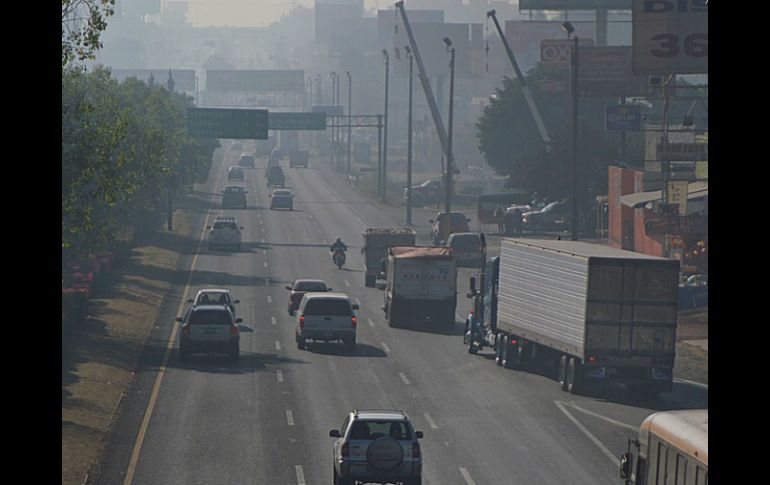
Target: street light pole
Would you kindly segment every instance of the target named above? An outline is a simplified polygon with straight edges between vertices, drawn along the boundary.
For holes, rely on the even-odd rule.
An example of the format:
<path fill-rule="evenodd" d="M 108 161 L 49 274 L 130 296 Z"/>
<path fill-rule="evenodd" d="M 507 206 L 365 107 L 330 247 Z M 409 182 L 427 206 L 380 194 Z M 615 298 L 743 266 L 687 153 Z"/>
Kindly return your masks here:
<path fill-rule="evenodd" d="M 570 68 L 571 84 L 570 92 L 572 104 L 572 111 L 571 115 L 572 119 L 572 208 L 571 241 L 578 241 L 578 36 L 574 36 L 571 52 L 571 64 Z M 570 22 L 564 22 L 562 25 L 567 32 L 569 37 L 574 32 L 574 28 Z"/>
<path fill-rule="evenodd" d="M 409 60 L 409 74 L 408 109 L 408 135 L 407 158 L 406 207 L 406 225 L 412 225 L 411 187 L 412 185 L 412 140 L 413 136 L 412 129 L 413 87 L 413 57 L 409 46 L 404 46 Z"/>
<path fill-rule="evenodd" d="M 351 173 L 351 142 L 352 108 L 352 77 L 349 71 L 345 71 L 348 78 L 348 111 L 349 119 L 348 117 L 347 150 L 347 174 L 349 180 Z"/>
<path fill-rule="evenodd" d="M 451 55 L 450 62 L 450 81 L 449 104 L 448 130 L 447 147 L 446 180 L 445 195 L 446 193 L 445 206 L 445 210 L 447 221 L 445 228 L 445 236 L 444 240 L 447 241 L 451 232 L 451 206 L 453 169 L 452 162 L 453 159 L 452 152 L 453 100 L 454 78 L 455 50 L 450 39 L 446 36 L 443 41 Z"/>
<path fill-rule="evenodd" d="M 330 145 L 330 163 L 335 167 L 335 150 L 336 144 L 335 139 L 336 131 L 336 127 L 332 126 L 330 137 L 331 141 Z M 334 71 L 329 74 L 332 80 L 331 95 L 332 93 L 332 106 L 336 106 L 337 102 L 335 95 L 335 91 L 336 79 L 337 75 Z"/>
<path fill-rule="evenodd" d="M 382 202 L 386 202 L 387 198 L 387 147 L 388 121 L 388 88 L 389 66 L 389 55 L 387 50 L 383 48 L 382 52 L 385 59 L 385 98 L 384 121 L 383 152 L 382 175 Z"/>

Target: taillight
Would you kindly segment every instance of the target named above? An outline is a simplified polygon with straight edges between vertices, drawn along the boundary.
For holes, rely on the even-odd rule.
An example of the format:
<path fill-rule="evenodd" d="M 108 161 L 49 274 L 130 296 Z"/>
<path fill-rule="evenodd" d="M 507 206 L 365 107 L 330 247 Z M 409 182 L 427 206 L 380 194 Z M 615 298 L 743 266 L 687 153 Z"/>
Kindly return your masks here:
<path fill-rule="evenodd" d="M 419 458 L 421 457 L 421 453 L 420 446 L 418 441 L 413 441 L 412 450 L 412 458 Z"/>
<path fill-rule="evenodd" d="M 349 444 L 348 442 L 344 442 L 341 448 L 341 456 L 347 458 L 349 455 Z"/>
<path fill-rule="evenodd" d="M 182 326 L 182 336 L 185 337 L 189 337 L 190 333 L 190 329 L 189 325 L 186 324 Z"/>
<path fill-rule="evenodd" d="M 237 325 L 233 324 L 230 329 L 230 335 L 234 336 L 238 336 L 239 334 L 239 329 Z"/>
<path fill-rule="evenodd" d="M 591 363 L 595 363 L 597 362 L 597 358 L 594 356 L 589 356 L 588 358 L 588 362 Z"/>
<path fill-rule="evenodd" d="M 511 338 L 511 345 L 516 345 L 518 343 L 517 339 L 513 338 Z"/>
<path fill-rule="evenodd" d="M 357 318 L 356 316 L 352 316 L 351 319 L 351 323 L 353 328 L 356 328 L 357 326 Z"/>
<path fill-rule="evenodd" d="M 304 322 L 305 318 L 304 315 L 301 315 L 299 318 L 299 326 L 300 328 L 304 328 Z"/>

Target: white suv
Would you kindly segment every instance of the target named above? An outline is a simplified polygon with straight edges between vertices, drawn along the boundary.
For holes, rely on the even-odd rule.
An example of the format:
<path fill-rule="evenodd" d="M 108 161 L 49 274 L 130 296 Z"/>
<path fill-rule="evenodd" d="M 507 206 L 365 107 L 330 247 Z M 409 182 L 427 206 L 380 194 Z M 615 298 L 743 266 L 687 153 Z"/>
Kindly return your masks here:
<path fill-rule="evenodd" d="M 334 442 L 333 455 L 334 485 L 352 485 L 358 481 L 365 483 L 400 483 L 404 485 L 421 485 L 422 461 L 419 441 L 423 436 L 422 431 L 415 431 L 409 417 L 402 411 L 371 411 L 355 410 L 349 413 L 339 430 L 334 429 L 329 432 L 329 436 L 339 438 Z"/>
<path fill-rule="evenodd" d="M 311 339 L 315 341 L 342 341 L 348 351 L 354 351 L 356 342 L 357 318 L 353 311 L 360 307 L 351 303 L 347 294 L 327 292 L 322 293 L 310 292 L 303 296 L 297 311 L 298 318 L 295 333 L 295 340 L 299 349 L 304 349 L 306 345 L 306 340 Z"/>
<path fill-rule="evenodd" d="M 239 252 L 241 249 L 241 242 L 242 238 L 241 233 L 243 227 L 238 225 L 235 217 L 217 216 L 214 221 L 213 226 L 206 226 L 209 230 L 208 239 L 208 247 L 210 251 L 217 246 L 235 247 Z"/>

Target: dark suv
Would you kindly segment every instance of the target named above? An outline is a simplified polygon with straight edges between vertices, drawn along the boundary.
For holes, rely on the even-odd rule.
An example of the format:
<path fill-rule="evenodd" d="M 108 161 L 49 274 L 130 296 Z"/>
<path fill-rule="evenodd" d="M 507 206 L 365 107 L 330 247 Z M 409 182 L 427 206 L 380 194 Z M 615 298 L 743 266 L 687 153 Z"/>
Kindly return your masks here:
<path fill-rule="evenodd" d="M 338 485 L 352 485 L 359 481 L 363 483 L 401 483 L 405 485 L 421 485 L 422 464 L 420 444 L 417 440 L 423 437 L 422 431 L 415 431 L 409 417 L 402 411 L 374 411 L 354 410 L 348 414 L 340 430 L 332 429 L 328 436 L 338 438 L 333 445 L 333 484 Z"/>
<path fill-rule="evenodd" d="M 246 191 L 244 187 L 235 185 L 228 185 L 223 191 L 222 208 L 246 208 L 247 206 Z"/>
<path fill-rule="evenodd" d="M 462 212 L 451 212 L 448 218 L 446 212 L 440 212 L 436 214 L 436 218 L 429 221 L 432 225 L 432 241 L 434 246 L 437 246 L 444 241 L 446 226 L 449 225 L 449 234 L 461 232 L 470 232 L 469 224 L 470 220 Z"/>

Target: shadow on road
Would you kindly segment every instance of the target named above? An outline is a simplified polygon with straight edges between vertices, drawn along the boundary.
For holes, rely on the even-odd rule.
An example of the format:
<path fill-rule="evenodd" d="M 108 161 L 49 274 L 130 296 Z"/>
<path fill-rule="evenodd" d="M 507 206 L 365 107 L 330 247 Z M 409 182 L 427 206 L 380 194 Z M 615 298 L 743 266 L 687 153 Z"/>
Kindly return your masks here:
<path fill-rule="evenodd" d="M 167 363 L 167 368 L 183 369 L 215 374 L 243 374 L 257 372 L 274 372 L 274 368 L 291 364 L 304 364 L 309 362 L 271 353 L 254 353 L 241 351 L 239 362 L 233 362 L 226 354 L 192 354 L 187 362 L 182 362 L 179 357 L 178 346 L 172 350 Z"/>
<path fill-rule="evenodd" d="M 341 343 L 333 342 L 316 342 L 310 341 L 306 343 L 306 350 L 317 354 L 330 355 L 342 357 L 387 357 L 387 354 L 381 349 L 367 344 L 357 343 L 354 352 L 347 351 Z"/>

